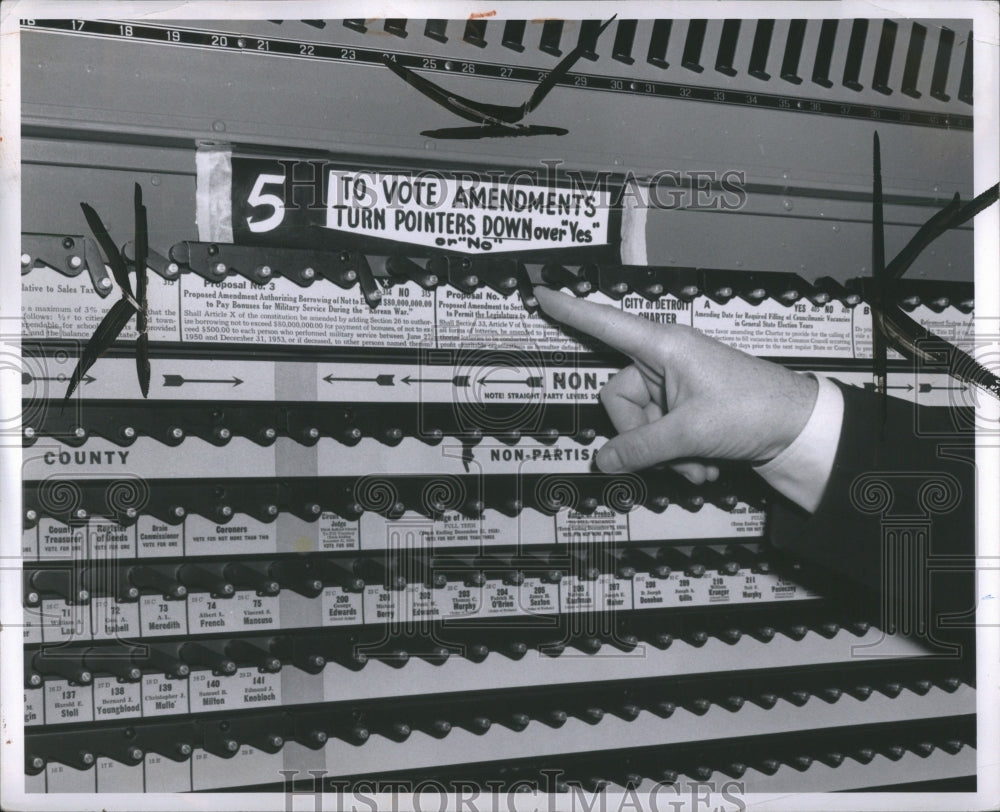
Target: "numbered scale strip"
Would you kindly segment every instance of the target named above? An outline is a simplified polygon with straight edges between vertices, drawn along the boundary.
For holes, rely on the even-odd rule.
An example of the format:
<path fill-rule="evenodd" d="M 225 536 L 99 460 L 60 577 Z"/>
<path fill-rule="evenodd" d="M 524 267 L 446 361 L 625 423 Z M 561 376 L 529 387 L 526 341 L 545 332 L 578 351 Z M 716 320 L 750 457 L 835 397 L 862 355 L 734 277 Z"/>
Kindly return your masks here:
<path fill-rule="evenodd" d="M 441 254 L 427 258 L 370 254 L 349 248 L 331 251 L 283 247 L 261 247 L 185 241 L 170 247 L 167 257 L 151 249 L 147 269 L 169 282 L 191 272 L 214 285 L 239 276 L 260 288 L 280 277 L 306 289 L 321 277 L 346 290 L 357 286 L 369 307 L 376 308 L 391 287 L 411 283 L 428 292 L 446 285 L 467 296 L 488 290 L 507 298 L 516 293 L 529 313 L 538 309 L 530 288 L 537 283 L 583 296 L 599 293 L 616 302 L 634 293 L 653 303 L 671 297 L 687 304 L 703 296 L 721 305 L 737 299 L 756 306 L 769 299 L 789 308 L 804 298 L 817 307 L 837 301 L 851 308 L 863 303 L 861 277 L 842 284 L 828 276 L 811 283 L 794 273 L 665 266 L 626 266 L 601 262 L 565 266 L 557 262 L 522 261 L 518 257 L 462 256 Z M 106 298 L 115 287 L 97 250 L 82 248 L 89 240 L 73 235 L 22 234 L 21 274 L 25 276 L 37 268 L 47 267 L 72 278 L 88 270 L 97 293 Z M 951 306 L 966 314 L 974 309 L 973 284 L 904 278 L 895 282 L 899 306 L 910 311 L 922 304 L 939 313 Z M 132 244 L 123 246 L 123 257 L 132 258 Z"/>
<path fill-rule="evenodd" d="M 536 84 L 546 77 L 550 71 L 469 60 L 430 59 L 420 55 L 281 38 L 268 38 L 129 22 L 82 20 L 37 20 L 21 20 L 23 29 L 213 50 L 244 55 L 254 54 L 332 63 L 358 64 L 383 67 L 383 59 L 388 58 L 405 67 L 432 73 L 474 75 L 478 77 Z M 643 79 L 632 81 L 618 77 L 570 72 L 558 83 L 563 86 L 649 98 L 680 99 L 718 104 L 914 125 L 972 131 L 973 117 L 968 115 L 942 114 L 865 104 L 854 104 L 757 92 L 752 93 L 720 88 L 692 86 Z"/>
<path fill-rule="evenodd" d="M 763 605 L 741 609 L 738 615 L 720 610 L 642 612 L 610 617 L 540 618 L 530 624 L 501 619 L 493 622 L 408 624 L 404 626 L 247 633 L 194 640 L 182 636 L 138 644 L 118 639 L 82 645 L 72 642 L 25 652 L 26 725 L 35 726 L 130 718 L 322 702 L 359 701 L 466 691 L 504 690 L 516 687 L 585 683 L 748 670 L 766 661 L 774 668 L 843 663 L 851 666 L 925 655 L 919 644 L 887 635 L 860 616 L 821 602 L 791 606 Z M 115 710 L 119 696 L 138 697 L 140 706 Z M 910 677 L 910 668 L 896 671 L 895 694 L 901 690 L 899 680 Z M 110 684 L 126 687 L 106 698 L 103 691 Z"/>
<path fill-rule="evenodd" d="M 457 551 L 448 554 L 413 551 L 395 555 L 354 557 L 319 555 L 267 558 L 245 555 L 225 560 L 122 562 L 99 559 L 26 564 L 24 572 L 24 641 L 26 645 L 187 635 L 212 635 L 250 631 L 488 619 L 504 617 L 541 618 L 559 613 L 620 612 L 813 600 L 818 595 L 801 584 L 817 578 L 751 544 L 707 545 L 688 547 L 603 545 L 599 547 L 539 550 L 531 554 L 497 550 L 487 555 Z"/>
<path fill-rule="evenodd" d="M 452 747 L 449 761 L 425 761 L 425 765 L 499 760 L 551 753 L 576 753 L 686 741 L 706 741 L 721 735 L 771 735 L 815 728 L 825 723 L 832 728 L 928 716 L 928 703 L 918 699 L 931 693 L 938 701 L 928 718 L 958 717 L 974 710 L 974 692 L 958 675 L 917 661 L 894 661 L 890 668 L 845 665 L 834 669 L 794 668 L 778 676 L 754 673 L 685 679 L 650 679 L 563 687 L 556 698 L 542 688 L 479 692 L 441 697 L 410 697 L 403 701 L 367 701 L 301 705 L 284 714 L 250 707 L 237 716 L 201 716 L 183 721 L 151 719 L 152 714 L 133 727 L 121 720 L 134 718 L 135 695 L 117 701 L 117 706 L 130 708 L 116 718 L 108 714 L 94 727 L 61 726 L 57 733 L 28 732 L 26 748 L 28 773 L 36 773 L 53 761 L 86 770 L 89 761 L 82 752 L 137 765 L 148 751 L 185 762 L 197 748 L 226 759 L 246 744 L 273 753 L 293 742 L 315 750 L 334 749 L 344 758 L 344 744 L 361 749 L 339 766 L 338 775 L 371 768 L 373 750 L 389 749 L 376 761 L 390 769 L 421 765 L 415 759 L 436 758 L 418 745 L 452 737 L 468 741 L 472 749 Z M 908 673 L 903 682 L 896 675 L 902 665 Z M 119 687 L 133 695 L 128 684 Z"/>

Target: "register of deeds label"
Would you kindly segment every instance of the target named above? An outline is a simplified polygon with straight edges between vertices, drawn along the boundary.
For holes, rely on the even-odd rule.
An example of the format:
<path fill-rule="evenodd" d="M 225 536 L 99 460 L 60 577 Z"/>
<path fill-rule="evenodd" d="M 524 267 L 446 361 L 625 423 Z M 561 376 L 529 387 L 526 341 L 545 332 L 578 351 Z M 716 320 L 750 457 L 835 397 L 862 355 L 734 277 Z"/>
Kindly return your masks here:
<path fill-rule="evenodd" d="M 143 717 L 170 715 L 189 712 L 189 679 L 176 679 L 168 677 L 164 674 L 157 674 L 143 674 L 141 682 L 143 713 Z"/>
<path fill-rule="evenodd" d="M 132 558 L 136 556 L 136 529 L 130 526 L 122 527 L 116 523 L 100 520 L 91 520 L 88 527 L 89 556 L 96 558 Z"/>
<path fill-rule="evenodd" d="M 94 703 L 92 685 L 83 686 L 72 684 L 66 679 L 47 680 L 44 686 L 44 696 L 45 718 L 47 724 L 86 722 L 94 721 Z"/>
<path fill-rule="evenodd" d="M 93 684 L 95 721 L 111 719 L 142 717 L 142 690 L 140 682 L 131 682 L 121 681 L 114 677 L 95 677 Z"/>

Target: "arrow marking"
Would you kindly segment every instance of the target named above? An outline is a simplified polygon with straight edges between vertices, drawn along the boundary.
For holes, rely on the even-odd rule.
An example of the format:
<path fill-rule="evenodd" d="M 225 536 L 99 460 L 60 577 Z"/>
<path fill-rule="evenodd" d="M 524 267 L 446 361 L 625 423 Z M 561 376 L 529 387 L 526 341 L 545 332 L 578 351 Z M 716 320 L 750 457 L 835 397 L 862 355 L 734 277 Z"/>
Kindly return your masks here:
<path fill-rule="evenodd" d="M 449 379 L 443 379 L 422 378 L 418 377 L 416 378 L 408 375 L 400 380 L 407 385 L 414 383 L 442 383 L 449 384 L 456 387 L 462 388 L 470 386 L 470 376 L 457 375 Z"/>
<path fill-rule="evenodd" d="M 22 372 L 22 385 L 28 385 L 33 381 L 45 381 L 64 382 L 68 379 L 66 375 L 61 373 L 55 377 L 41 376 L 34 376 L 28 372 Z M 81 379 L 86 385 L 96 380 L 95 376 L 85 375 Z"/>
<path fill-rule="evenodd" d="M 531 376 L 525 379 L 492 379 L 485 377 L 479 379 L 479 385 L 499 384 L 518 385 L 523 385 L 529 388 L 541 388 L 544 384 L 541 376 Z"/>
<path fill-rule="evenodd" d="M 380 386 L 394 386 L 394 375 L 390 374 L 385 374 L 379 375 L 374 378 L 350 377 L 336 377 L 331 374 L 324 377 L 324 381 L 331 384 L 335 382 L 372 382 L 376 383 Z"/>
<path fill-rule="evenodd" d="M 245 381 L 235 376 L 227 379 L 186 379 L 182 375 L 168 374 L 164 374 L 163 387 L 179 387 L 189 383 L 212 384 L 230 384 L 234 387 L 238 386 Z"/>

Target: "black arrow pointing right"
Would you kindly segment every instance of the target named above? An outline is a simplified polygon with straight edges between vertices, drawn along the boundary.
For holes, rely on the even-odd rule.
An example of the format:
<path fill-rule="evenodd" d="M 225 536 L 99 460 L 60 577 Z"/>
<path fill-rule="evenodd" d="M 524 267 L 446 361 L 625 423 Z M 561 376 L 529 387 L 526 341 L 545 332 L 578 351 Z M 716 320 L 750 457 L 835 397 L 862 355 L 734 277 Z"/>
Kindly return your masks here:
<path fill-rule="evenodd" d="M 68 379 L 63 373 L 53 377 L 43 376 L 34 376 L 28 372 L 22 372 L 22 385 L 28 385 L 33 381 L 45 381 L 64 382 Z M 95 376 L 85 375 L 81 379 L 86 385 L 96 380 Z"/>
<path fill-rule="evenodd" d="M 243 380 L 235 376 L 227 379 L 186 379 L 182 375 L 170 374 L 164 374 L 163 387 L 179 387 L 185 384 L 229 384 L 235 387 L 243 383 Z"/>

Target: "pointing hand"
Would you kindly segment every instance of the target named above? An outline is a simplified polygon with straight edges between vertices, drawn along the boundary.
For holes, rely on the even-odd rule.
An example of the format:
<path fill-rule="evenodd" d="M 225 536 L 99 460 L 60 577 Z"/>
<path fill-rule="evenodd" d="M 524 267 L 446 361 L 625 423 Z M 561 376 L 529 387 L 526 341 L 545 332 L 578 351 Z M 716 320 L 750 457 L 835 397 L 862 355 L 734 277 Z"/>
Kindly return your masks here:
<path fill-rule="evenodd" d="M 696 484 L 719 477 L 717 461 L 765 462 L 777 456 L 794 441 L 811 416 L 818 388 L 815 379 L 741 352 L 684 325 L 657 323 L 537 285 L 533 291 L 543 311 L 553 319 L 590 336 L 631 358 L 633 363 L 612 377 L 599 396 L 619 434 L 600 449 L 595 462 L 606 473 L 640 470 L 664 462 Z"/>

